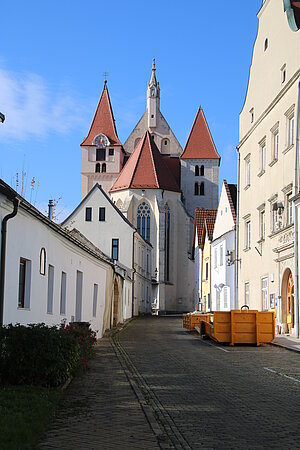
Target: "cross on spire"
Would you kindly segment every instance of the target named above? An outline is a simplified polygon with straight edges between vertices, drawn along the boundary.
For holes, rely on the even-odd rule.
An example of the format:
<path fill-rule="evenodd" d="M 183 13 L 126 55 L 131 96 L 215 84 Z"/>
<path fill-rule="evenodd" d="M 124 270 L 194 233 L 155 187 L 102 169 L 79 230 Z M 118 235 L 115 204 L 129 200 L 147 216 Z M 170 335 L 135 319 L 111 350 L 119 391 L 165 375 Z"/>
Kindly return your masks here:
<path fill-rule="evenodd" d="M 103 72 L 104 79 L 104 83 L 106 86 L 108 75 L 109 77 L 109 73 L 106 71 Z"/>

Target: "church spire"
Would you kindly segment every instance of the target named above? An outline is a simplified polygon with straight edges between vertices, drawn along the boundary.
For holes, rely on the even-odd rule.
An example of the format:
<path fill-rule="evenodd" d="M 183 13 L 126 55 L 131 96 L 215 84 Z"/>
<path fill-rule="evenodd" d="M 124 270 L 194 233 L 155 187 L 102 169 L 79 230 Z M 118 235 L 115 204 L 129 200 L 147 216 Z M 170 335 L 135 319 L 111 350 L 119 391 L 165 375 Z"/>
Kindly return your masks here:
<path fill-rule="evenodd" d="M 157 86 L 158 84 L 156 78 L 155 72 L 156 72 L 155 62 L 155 58 L 153 57 L 152 69 L 152 73 L 150 81 L 149 86 Z"/>
<path fill-rule="evenodd" d="M 148 122 L 148 129 L 157 127 L 157 115 L 159 114 L 160 106 L 160 90 L 159 83 L 156 78 L 156 73 L 155 58 L 153 58 L 152 67 L 152 72 L 150 81 L 147 88 L 147 100 Z"/>

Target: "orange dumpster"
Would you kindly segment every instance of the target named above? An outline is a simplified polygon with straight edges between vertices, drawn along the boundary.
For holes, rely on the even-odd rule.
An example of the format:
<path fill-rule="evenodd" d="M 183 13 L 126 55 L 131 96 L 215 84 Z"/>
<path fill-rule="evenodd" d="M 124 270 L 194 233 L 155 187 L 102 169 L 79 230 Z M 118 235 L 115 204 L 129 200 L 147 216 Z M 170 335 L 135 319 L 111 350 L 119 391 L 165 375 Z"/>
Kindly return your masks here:
<path fill-rule="evenodd" d="M 195 326 L 200 326 L 200 321 L 208 314 L 204 314 L 199 312 L 195 312 L 191 313 L 183 314 L 183 327 L 188 329 L 189 331 L 193 331 L 195 328 Z"/>

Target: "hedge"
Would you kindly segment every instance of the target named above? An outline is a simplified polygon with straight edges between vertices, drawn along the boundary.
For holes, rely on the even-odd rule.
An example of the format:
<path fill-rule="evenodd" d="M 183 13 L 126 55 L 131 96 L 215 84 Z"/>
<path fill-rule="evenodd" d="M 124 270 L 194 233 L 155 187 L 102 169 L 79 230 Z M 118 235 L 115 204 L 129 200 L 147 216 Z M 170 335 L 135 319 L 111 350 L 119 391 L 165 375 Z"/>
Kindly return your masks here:
<path fill-rule="evenodd" d="M 75 374 L 78 370 L 86 368 L 88 359 L 92 356 L 94 345 L 96 341 L 95 333 L 91 330 L 89 324 L 72 323 L 58 327 L 54 326 L 50 327 L 40 323 L 26 326 L 18 324 L 14 325 L 8 325 L 0 328 L 0 382 L 10 384 L 27 384 L 54 387 L 61 385 L 71 376 Z"/>

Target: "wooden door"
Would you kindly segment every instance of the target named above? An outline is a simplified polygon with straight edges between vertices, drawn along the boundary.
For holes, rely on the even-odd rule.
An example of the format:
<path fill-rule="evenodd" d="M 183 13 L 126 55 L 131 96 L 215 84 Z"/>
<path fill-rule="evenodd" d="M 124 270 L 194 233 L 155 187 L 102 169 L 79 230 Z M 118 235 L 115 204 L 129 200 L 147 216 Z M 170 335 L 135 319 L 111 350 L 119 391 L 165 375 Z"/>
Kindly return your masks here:
<path fill-rule="evenodd" d="M 287 288 L 287 322 L 289 333 L 291 333 L 291 330 L 294 326 L 294 283 L 293 278 L 291 272 L 288 279 Z"/>

